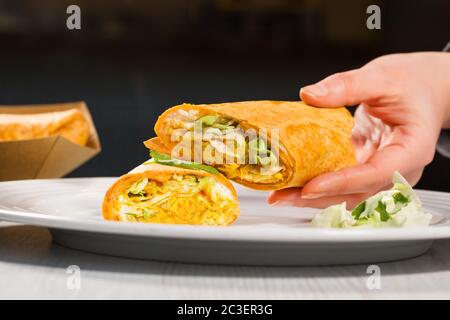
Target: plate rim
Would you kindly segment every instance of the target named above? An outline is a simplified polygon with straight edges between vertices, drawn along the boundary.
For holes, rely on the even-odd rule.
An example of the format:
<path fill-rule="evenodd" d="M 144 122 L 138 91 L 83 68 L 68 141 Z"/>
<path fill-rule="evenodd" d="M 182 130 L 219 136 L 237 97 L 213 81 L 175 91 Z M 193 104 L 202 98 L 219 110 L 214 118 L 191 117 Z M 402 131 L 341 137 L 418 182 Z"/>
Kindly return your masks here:
<path fill-rule="evenodd" d="M 262 226 L 258 228 L 247 226 L 237 226 L 232 228 L 216 226 L 204 226 L 157 224 L 143 224 L 98 220 L 88 220 L 76 217 L 59 216 L 35 212 L 28 212 L 8 209 L 0 207 L 0 220 L 26 224 L 56 229 L 80 232 L 89 232 L 153 238 L 163 238 L 177 240 L 241 241 L 250 242 L 317 243 L 383 242 L 390 241 L 409 241 L 430 240 L 450 238 L 450 225 L 436 225 L 429 227 L 393 228 L 341 229 L 315 228 L 301 228 L 300 232 L 291 228 L 277 228 Z M 43 183 L 51 183 L 55 181 L 82 181 L 104 179 L 115 179 L 115 177 L 78 177 L 76 178 L 50 179 L 20 180 L 0 182 L 0 188 L 11 184 L 26 183 L 34 184 Z M 450 196 L 448 192 L 416 189 L 420 193 Z M 242 192 L 253 192 L 253 190 L 246 188 Z"/>

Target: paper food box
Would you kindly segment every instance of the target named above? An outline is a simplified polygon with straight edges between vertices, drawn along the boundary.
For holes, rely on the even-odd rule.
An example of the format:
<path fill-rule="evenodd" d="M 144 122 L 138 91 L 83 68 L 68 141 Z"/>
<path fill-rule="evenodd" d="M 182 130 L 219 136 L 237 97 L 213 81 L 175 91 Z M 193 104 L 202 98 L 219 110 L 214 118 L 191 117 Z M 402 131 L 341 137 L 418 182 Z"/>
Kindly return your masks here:
<path fill-rule="evenodd" d="M 30 115 L 58 111 L 63 111 L 75 108 L 81 111 L 89 126 L 89 136 L 85 145 L 81 145 L 71 141 L 60 135 L 56 135 L 45 137 L 22 140 L 0 141 L 0 181 L 24 179 L 57 178 L 64 176 L 75 169 L 100 152 L 101 148 L 100 142 L 92 119 L 89 110 L 84 102 L 37 105 L 11 106 L 0 106 L 0 117 L 15 114 L 26 114 Z"/>

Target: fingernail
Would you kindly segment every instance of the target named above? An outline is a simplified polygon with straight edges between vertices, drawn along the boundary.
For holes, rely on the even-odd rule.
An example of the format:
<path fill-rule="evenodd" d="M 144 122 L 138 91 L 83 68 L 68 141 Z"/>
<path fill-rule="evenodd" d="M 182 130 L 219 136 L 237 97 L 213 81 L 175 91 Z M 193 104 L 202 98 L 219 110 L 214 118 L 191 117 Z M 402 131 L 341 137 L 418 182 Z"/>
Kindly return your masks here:
<path fill-rule="evenodd" d="M 301 198 L 304 199 L 310 200 L 311 199 L 317 199 L 325 196 L 325 194 L 323 193 L 308 193 L 310 194 L 301 195 Z"/>
<path fill-rule="evenodd" d="M 285 207 L 292 206 L 292 203 L 289 201 L 278 200 L 274 202 L 269 204 L 271 206 L 281 207 Z"/>
<path fill-rule="evenodd" d="M 318 83 L 316 84 L 307 86 L 301 89 L 301 93 L 305 93 L 308 95 L 315 97 L 322 97 L 327 95 L 328 94 L 328 90 L 326 86 L 320 83 Z"/>

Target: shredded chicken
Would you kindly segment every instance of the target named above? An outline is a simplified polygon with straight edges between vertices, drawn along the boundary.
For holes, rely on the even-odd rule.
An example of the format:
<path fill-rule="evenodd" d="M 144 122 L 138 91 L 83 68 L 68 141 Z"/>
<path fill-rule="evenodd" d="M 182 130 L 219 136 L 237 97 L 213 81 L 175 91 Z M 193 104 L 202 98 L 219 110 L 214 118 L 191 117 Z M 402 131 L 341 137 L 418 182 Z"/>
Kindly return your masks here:
<path fill-rule="evenodd" d="M 216 115 L 202 115 L 196 110 L 185 110 L 181 109 L 166 120 L 166 131 L 171 137 L 173 141 L 180 142 L 193 142 L 196 123 L 201 123 L 202 160 L 205 164 L 213 165 L 228 177 L 232 179 L 237 178 L 251 182 L 271 184 L 282 181 L 284 177 L 285 168 L 280 164 L 276 155 L 267 146 L 264 140 L 264 149 L 256 156 L 250 157 L 251 142 L 250 138 L 237 122 L 232 119 Z"/>
<path fill-rule="evenodd" d="M 159 182 L 145 178 L 139 180 L 130 185 L 127 191 L 118 197 L 116 204 L 116 209 L 120 214 L 121 220 L 132 222 L 160 222 L 181 223 L 198 224 L 225 225 L 230 216 L 234 216 L 237 205 L 230 190 L 220 183 L 210 177 L 200 177 L 192 175 L 187 175 L 183 176 L 174 174 L 171 179 L 164 183 Z"/>

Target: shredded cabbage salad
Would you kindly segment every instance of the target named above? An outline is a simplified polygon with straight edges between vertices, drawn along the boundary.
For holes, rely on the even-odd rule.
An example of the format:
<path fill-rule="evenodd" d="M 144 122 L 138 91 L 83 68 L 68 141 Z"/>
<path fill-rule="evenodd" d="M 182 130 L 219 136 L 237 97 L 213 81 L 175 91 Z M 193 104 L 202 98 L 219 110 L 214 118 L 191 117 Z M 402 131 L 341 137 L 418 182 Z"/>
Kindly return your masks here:
<path fill-rule="evenodd" d="M 393 187 L 389 190 L 380 192 L 362 202 L 352 210 L 347 210 L 345 202 L 331 206 L 323 210 L 314 216 L 311 224 L 315 227 L 341 228 L 360 227 L 406 227 L 425 226 L 429 225 L 432 217 L 430 213 L 425 213 L 420 200 L 412 188 L 406 180 L 399 172 L 395 172 L 393 176 Z"/>

